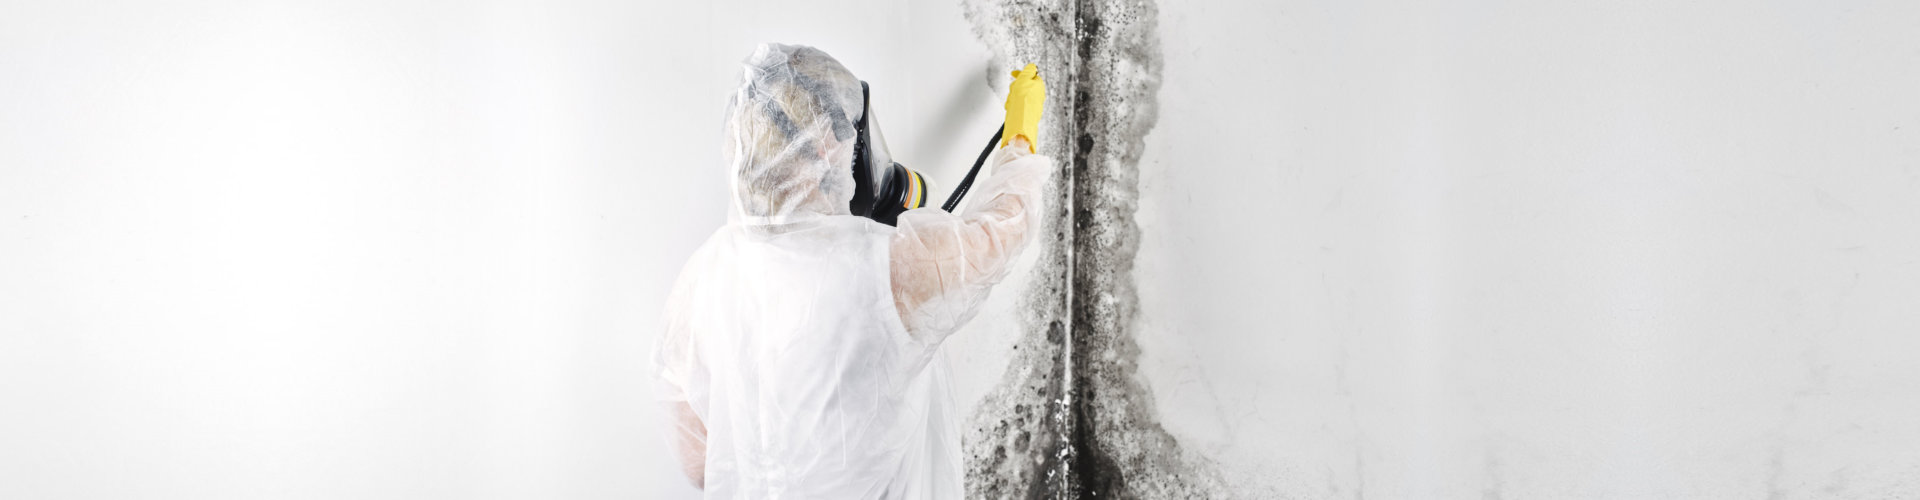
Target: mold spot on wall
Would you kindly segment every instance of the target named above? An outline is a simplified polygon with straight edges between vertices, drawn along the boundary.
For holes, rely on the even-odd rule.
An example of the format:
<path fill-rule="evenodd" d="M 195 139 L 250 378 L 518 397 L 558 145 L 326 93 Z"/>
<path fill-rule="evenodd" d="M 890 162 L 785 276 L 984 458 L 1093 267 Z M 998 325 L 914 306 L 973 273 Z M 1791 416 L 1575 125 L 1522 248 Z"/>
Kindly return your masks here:
<path fill-rule="evenodd" d="M 1161 63 L 1155 29 L 1156 7 L 1151 1 L 1096 1 L 968 0 L 964 9 L 976 35 L 992 49 L 997 68 L 1037 63 L 1049 85 L 1049 99 L 1039 147 L 1060 166 L 1049 192 L 1048 239 L 1022 307 L 1023 334 L 1004 380 L 978 408 L 967 439 L 969 498 L 1218 498 L 1228 495 L 1213 464 L 1186 450 L 1160 426 L 1150 395 L 1137 374 L 1138 347 L 1134 340 L 1138 303 L 1132 271 L 1140 236 L 1134 217 L 1138 202 L 1138 161 L 1156 118 Z M 1003 88 L 1005 78 L 989 82 Z"/>
<path fill-rule="evenodd" d="M 1064 466 L 1071 452 L 1068 362 L 1068 301 L 1072 235 L 1066 223 L 1068 204 L 1063 202 L 1072 173 L 1056 172 L 1048 188 L 1049 202 L 1039 247 L 1040 257 L 1018 313 L 1023 335 L 1015 343 L 1004 379 L 985 396 L 973 417 L 964 440 L 967 498 L 1067 498 L 1072 490 Z M 1045 68 L 1050 87 L 1061 85 L 1061 76 L 1050 69 L 1072 67 L 1072 5 L 1064 2 L 970 2 L 963 6 L 976 34 L 995 52 L 991 68 L 1014 67 L 1013 61 L 1032 62 Z M 1073 129 L 1061 110 L 1071 107 L 1052 99 L 1041 124 L 1042 137 L 1066 137 Z M 1058 141 L 1040 140 L 1041 152 L 1057 159 L 1070 157 Z M 1011 78 L 1004 70 L 988 72 L 986 85 L 1003 89 Z"/>

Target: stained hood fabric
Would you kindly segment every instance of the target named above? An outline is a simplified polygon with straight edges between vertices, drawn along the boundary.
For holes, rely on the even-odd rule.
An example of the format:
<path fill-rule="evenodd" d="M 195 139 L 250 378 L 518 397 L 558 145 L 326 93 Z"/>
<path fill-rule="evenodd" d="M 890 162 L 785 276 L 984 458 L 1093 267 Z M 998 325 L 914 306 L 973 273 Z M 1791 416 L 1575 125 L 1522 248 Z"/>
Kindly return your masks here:
<path fill-rule="evenodd" d="M 733 220 L 755 225 L 783 223 L 818 216 L 847 214 L 854 187 L 850 169 L 856 141 L 855 124 L 865 107 L 860 81 L 828 54 L 810 47 L 763 43 L 745 62 L 742 84 L 729 102 L 723 158 L 731 174 Z"/>

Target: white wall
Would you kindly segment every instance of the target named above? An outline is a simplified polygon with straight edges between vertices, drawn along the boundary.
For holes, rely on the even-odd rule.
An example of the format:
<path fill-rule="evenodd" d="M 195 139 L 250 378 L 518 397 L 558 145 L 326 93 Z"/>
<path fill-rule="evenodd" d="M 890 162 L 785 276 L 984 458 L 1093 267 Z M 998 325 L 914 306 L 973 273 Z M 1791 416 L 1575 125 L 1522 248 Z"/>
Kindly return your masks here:
<path fill-rule="evenodd" d="M 1920 5 L 1909 2 L 1455 2 L 1442 6 L 1417 3 L 1209 2 L 1161 2 L 1165 81 L 1142 175 L 1143 368 L 1171 431 L 1219 461 L 1247 497 L 1383 498 L 1905 498 L 1920 495 L 1920 252 L 1920 24 Z"/>
<path fill-rule="evenodd" d="M 820 45 L 872 83 L 896 156 L 951 183 L 997 120 L 997 101 L 986 85 L 985 55 L 951 2 L 719 2 L 496 2 L 473 5 L 413 2 L 12 2 L 0 17 L 0 401 L 0 498 L 691 498 L 661 446 L 643 366 L 666 290 L 685 257 L 724 220 L 718 122 L 740 61 L 759 40 Z M 977 397 L 1000 373 L 988 356 L 985 368 L 963 368 L 960 392 Z M 956 342 L 955 351 L 982 353 L 1010 340 L 975 335 Z"/>

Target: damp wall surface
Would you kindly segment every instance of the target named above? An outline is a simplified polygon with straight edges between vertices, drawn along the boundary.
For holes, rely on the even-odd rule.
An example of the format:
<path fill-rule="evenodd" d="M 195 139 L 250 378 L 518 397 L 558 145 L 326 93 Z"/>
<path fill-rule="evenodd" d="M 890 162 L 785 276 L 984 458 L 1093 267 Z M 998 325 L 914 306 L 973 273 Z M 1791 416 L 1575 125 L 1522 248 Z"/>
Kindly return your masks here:
<path fill-rule="evenodd" d="M 1907 498 L 1920 490 L 1920 216 L 1920 30 L 1920 8 L 1909 2 L 1491 2 L 1415 3 L 1203 2 L 1159 1 L 1164 71 L 1158 117 L 1140 167 L 1138 283 L 1142 372 L 1168 431 L 1216 462 L 1238 498 Z"/>

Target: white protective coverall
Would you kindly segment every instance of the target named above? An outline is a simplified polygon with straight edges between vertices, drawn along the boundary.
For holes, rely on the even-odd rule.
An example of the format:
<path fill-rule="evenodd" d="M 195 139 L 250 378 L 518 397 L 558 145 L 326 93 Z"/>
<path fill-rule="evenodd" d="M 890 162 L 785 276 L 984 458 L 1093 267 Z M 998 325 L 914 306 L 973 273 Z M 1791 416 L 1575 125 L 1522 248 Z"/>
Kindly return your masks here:
<path fill-rule="evenodd" d="M 860 82 L 833 58 L 812 47 L 766 44 L 745 61 L 744 80 L 728 107 L 723 155 L 731 181 L 731 216 L 687 262 L 665 307 L 666 328 L 655 347 L 652 366 L 660 396 L 678 422 L 674 441 L 690 478 L 712 498 L 825 499 L 956 499 L 962 497 L 961 449 L 955 409 L 939 349 L 944 340 L 977 313 L 992 286 L 1002 279 L 1037 228 L 1041 190 L 1053 164 L 1018 141 L 991 157 L 991 173 L 975 186 L 958 215 L 930 207 L 904 212 L 895 228 L 851 214 L 853 125 L 864 109 Z"/>

